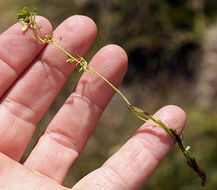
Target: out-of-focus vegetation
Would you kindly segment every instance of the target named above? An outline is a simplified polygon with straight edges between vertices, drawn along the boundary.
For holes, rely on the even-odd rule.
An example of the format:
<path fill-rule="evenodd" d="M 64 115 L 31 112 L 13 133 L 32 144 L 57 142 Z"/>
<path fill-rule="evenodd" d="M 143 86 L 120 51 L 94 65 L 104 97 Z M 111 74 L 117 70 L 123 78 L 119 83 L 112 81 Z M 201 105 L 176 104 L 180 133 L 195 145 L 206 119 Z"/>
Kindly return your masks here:
<path fill-rule="evenodd" d="M 159 108 L 168 104 L 175 104 L 180 106 L 187 112 L 187 127 L 184 132 L 185 143 L 191 146 L 194 154 L 208 175 L 207 190 L 213 190 L 217 188 L 217 77 L 217 0 L 211 0 L 109 0 L 31 0 L 0 0 L 0 33 L 16 21 L 16 13 L 25 6 L 38 8 L 40 14 L 48 18 L 55 27 L 68 17 L 75 14 L 80 14 L 89 16 L 96 22 L 99 34 L 93 47 L 87 56 L 88 60 L 100 48 L 109 43 L 114 43 L 123 47 L 129 55 L 129 69 L 121 89 L 136 105 L 151 113 L 155 112 Z M 142 123 L 129 113 L 119 97 L 115 96 L 99 123 L 85 150 L 73 166 L 65 182 L 66 186 L 71 186 L 89 172 L 98 167 L 122 145 L 135 131 Z M 140 189 L 153 190 L 198 190 L 200 182 L 197 176 L 186 166 L 178 148 L 175 148 L 148 182 Z M 76 81 L 76 74 L 69 79 L 62 92 L 52 106 L 48 113 L 39 125 L 36 133 L 25 155 L 29 152 L 47 124 L 72 90 L 72 86 Z"/>

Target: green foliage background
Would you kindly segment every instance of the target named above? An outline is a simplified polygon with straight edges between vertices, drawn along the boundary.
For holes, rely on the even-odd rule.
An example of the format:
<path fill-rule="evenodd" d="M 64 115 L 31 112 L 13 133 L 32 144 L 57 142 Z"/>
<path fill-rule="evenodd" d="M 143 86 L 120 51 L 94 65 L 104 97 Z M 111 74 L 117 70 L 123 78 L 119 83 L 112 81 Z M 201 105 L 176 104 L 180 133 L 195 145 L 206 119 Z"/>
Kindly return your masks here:
<path fill-rule="evenodd" d="M 191 145 L 193 153 L 208 175 L 207 190 L 217 189 L 217 92 L 214 98 L 206 97 L 202 100 L 210 102 L 204 106 L 200 101 L 196 86 L 200 78 L 202 55 L 204 36 L 209 28 L 215 25 L 217 18 L 217 0 L 133 0 L 62 0 L 0 0 L 0 33 L 16 22 L 16 13 L 25 6 L 39 8 L 39 14 L 48 18 L 55 27 L 68 17 L 75 14 L 80 14 L 89 16 L 97 23 L 99 33 L 94 45 L 86 57 L 88 61 L 97 50 L 109 43 L 114 43 L 123 47 L 129 55 L 129 69 L 121 88 L 127 96 L 137 105 L 150 113 L 154 113 L 159 108 L 168 104 L 177 104 L 187 112 L 187 126 L 184 132 L 185 144 Z M 106 110 L 86 148 L 72 167 L 65 182 L 65 186 L 71 186 L 88 173 L 98 167 L 122 145 L 135 131 L 142 123 L 129 113 L 119 97 L 116 95 Z M 196 175 L 185 165 L 184 160 L 176 146 L 160 167 L 147 183 L 140 189 L 153 190 L 198 190 L 200 182 Z M 36 132 L 25 154 L 23 160 L 27 156 L 37 139 L 71 91 L 80 74 L 74 73 L 71 77 L 45 117 L 40 123 Z M 214 84 L 213 88 L 217 88 Z"/>

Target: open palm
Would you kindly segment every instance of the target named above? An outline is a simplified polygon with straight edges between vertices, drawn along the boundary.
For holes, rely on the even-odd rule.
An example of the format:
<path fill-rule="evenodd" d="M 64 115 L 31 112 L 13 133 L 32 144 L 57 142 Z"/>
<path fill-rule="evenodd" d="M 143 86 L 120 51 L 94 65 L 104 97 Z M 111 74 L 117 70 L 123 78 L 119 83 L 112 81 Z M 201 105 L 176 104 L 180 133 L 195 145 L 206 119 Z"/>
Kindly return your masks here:
<path fill-rule="evenodd" d="M 40 44 L 29 36 L 30 30 L 23 33 L 21 24 L 17 23 L 0 35 L 0 153 L 0 189 L 7 190 L 28 190 L 32 189 L 43 190 L 60 190 L 69 189 L 60 185 L 63 181 L 69 169 L 81 152 L 106 106 L 114 94 L 114 90 L 102 80 L 88 71 L 83 74 L 73 92 L 50 123 L 27 159 L 22 166 L 19 162 L 39 122 L 47 111 L 68 78 L 75 68 L 75 65 L 66 63 L 66 55 L 53 46 Z M 77 190 L 85 189 L 92 190 L 102 189 L 111 190 L 131 190 L 138 189 L 152 174 L 174 144 L 174 140 L 162 129 L 145 123 L 123 147 L 99 168 L 80 180 L 72 189 Z M 61 37 L 60 45 L 71 53 L 78 51 L 80 55 L 84 56 L 93 43 L 96 36 L 96 26 L 92 20 L 83 16 L 73 16 L 64 21 L 54 32 L 53 38 L 58 41 Z M 117 87 L 120 83 L 127 69 L 127 56 L 121 48 L 115 45 L 109 45 L 102 48 L 92 59 L 90 66 L 103 75 Z M 169 127 L 181 132 L 185 123 L 185 113 L 179 108 L 175 106 L 167 106 L 156 112 L 155 117 L 160 118 Z M 50 24 L 44 17 L 37 17 L 37 22 L 42 26 L 41 36 L 53 32 Z"/>

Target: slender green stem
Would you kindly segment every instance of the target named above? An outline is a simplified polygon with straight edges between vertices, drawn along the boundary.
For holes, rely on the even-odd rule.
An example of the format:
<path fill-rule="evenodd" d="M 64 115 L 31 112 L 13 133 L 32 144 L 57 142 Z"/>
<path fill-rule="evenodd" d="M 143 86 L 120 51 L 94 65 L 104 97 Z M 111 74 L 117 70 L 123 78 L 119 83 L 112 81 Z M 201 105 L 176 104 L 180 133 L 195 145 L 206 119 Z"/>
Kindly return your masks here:
<path fill-rule="evenodd" d="M 78 64 L 79 62 L 79 60 L 75 58 L 68 52 L 63 48 L 55 42 L 49 42 L 51 43 L 58 48 L 63 52 L 70 58 L 77 62 Z"/>
<path fill-rule="evenodd" d="M 87 71 L 88 70 L 97 75 L 101 78 L 108 84 L 121 96 L 128 106 L 131 105 L 128 99 L 124 96 L 122 92 L 118 89 L 110 82 L 104 77 L 96 71 L 89 67 L 87 67 Z"/>
<path fill-rule="evenodd" d="M 80 57 L 77 53 L 78 57 L 78 58 L 73 57 L 72 55 L 54 41 L 52 39 L 51 41 L 52 35 L 46 35 L 44 39 L 43 39 L 39 36 L 38 31 L 41 27 L 35 23 L 35 17 L 37 8 L 36 10 L 35 8 L 31 14 L 25 6 L 21 12 L 21 13 L 17 15 L 19 20 L 24 25 L 22 29 L 24 31 L 28 30 L 27 29 L 27 28 L 31 28 L 35 36 L 31 35 L 30 34 L 31 37 L 41 43 L 46 44 L 48 43 L 53 45 L 59 49 L 67 55 L 69 59 L 68 58 L 67 62 L 71 63 L 75 62 L 77 66 L 79 64 L 82 70 L 87 71 L 87 70 L 98 76 L 102 79 L 109 85 L 120 95 L 127 105 L 128 109 L 138 118 L 146 122 L 148 122 L 156 126 L 161 127 L 172 137 L 174 138 L 183 154 L 185 157 L 188 164 L 199 176 L 202 180 L 202 182 L 201 186 L 205 186 L 206 182 L 206 173 L 202 170 L 199 167 L 195 159 L 191 157 L 190 157 L 188 149 L 184 146 L 181 139 L 176 131 L 177 130 L 170 129 L 160 120 L 153 117 L 153 116 L 146 112 L 132 105 L 129 101 L 118 88 L 117 88 L 108 80 L 99 73 L 93 69 L 88 66 L 88 64 L 83 57 Z"/>

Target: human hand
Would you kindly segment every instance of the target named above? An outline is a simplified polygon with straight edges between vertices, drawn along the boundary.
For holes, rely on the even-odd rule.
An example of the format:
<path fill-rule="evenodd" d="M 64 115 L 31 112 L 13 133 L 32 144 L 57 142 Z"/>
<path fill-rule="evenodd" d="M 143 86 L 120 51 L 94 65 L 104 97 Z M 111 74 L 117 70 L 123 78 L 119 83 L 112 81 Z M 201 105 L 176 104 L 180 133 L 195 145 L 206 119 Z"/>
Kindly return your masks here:
<path fill-rule="evenodd" d="M 63 181 L 69 168 L 81 152 L 107 104 L 114 94 L 114 90 L 98 77 L 87 71 L 82 76 L 73 92 L 51 122 L 33 150 L 23 165 L 18 163 L 22 156 L 31 138 L 38 123 L 42 118 L 60 91 L 67 79 L 75 68 L 75 65 L 66 63 L 67 56 L 49 43 L 46 47 L 28 36 L 31 31 L 25 33 L 21 31 L 22 26 L 19 22 L 0 35 L 0 94 L 1 98 L 0 111 L 0 189 L 27 190 L 31 189 L 44 190 L 63 190 L 69 189 L 60 185 Z M 85 177 L 71 189 L 76 190 L 86 189 L 91 190 L 101 189 L 116 190 L 131 190 L 138 189 L 152 174 L 174 144 L 174 139 L 160 128 L 147 123 L 142 126 L 128 142 L 102 166 Z M 53 38 L 58 41 L 62 36 L 61 46 L 71 53 L 78 51 L 81 56 L 85 55 L 95 39 L 96 33 L 96 26 L 89 18 L 81 16 L 73 16 L 62 23 L 54 32 Z M 101 49 L 90 62 L 90 66 L 103 75 L 116 86 L 120 84 L 127 67 L 127 56 L 121 48 L 115 45 L 108 45 Z M 170 128 L 176 129 L 180 134 L 185 124 L 185 114 L 180 108 L 173 106 L 166 106 L 157 112 L 154 116 L 160 119 Z M 37 22 L 42 26 L 41 35 L 50 34 L 52 29 L 48 21 L 42 17 L 37 17 Z"/>

